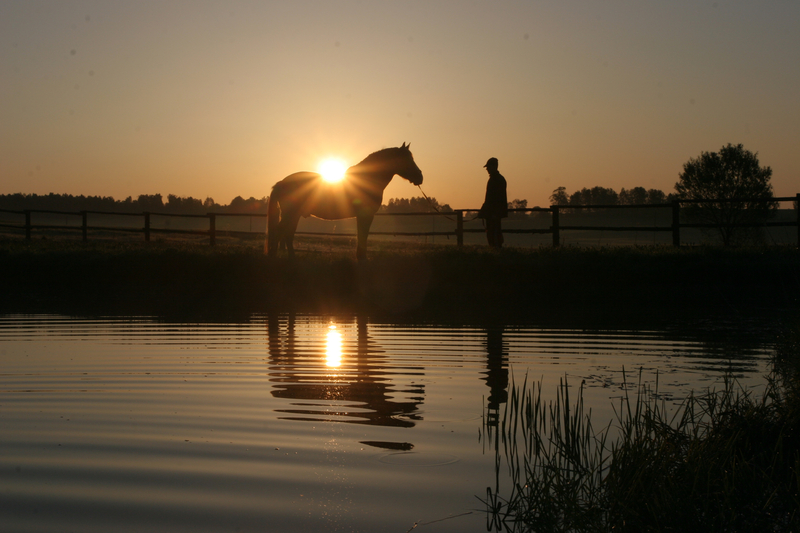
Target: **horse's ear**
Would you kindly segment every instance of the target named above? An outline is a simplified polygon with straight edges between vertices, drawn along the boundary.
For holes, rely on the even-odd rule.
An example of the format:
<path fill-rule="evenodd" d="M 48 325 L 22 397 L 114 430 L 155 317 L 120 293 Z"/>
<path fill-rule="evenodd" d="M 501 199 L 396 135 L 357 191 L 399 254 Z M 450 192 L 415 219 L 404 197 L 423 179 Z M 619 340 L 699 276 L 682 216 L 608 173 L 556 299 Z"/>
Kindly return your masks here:
<path fill-rule="evenodd" d="M 405 141 L 401 147 L 402 148 L 407 149 L 405 150 L 410 150 L 410 143 L 408 144 L 406 144 Z"/>
<path fill-rule="evenodd" d="M 407 148 L 406 147 L 406 143 L 404 142 L 401 147 L 401 149 Z"/>

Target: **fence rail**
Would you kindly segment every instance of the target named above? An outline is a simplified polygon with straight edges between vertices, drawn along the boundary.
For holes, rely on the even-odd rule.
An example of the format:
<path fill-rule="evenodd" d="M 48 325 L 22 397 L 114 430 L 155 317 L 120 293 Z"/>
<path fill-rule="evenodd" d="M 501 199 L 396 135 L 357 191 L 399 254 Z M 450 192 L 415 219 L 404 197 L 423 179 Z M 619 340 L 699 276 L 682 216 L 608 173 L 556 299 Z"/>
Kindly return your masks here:
<path fill-rule="evenodd" d="M 10 228 L 24 230 L 26 239 L 31 241 L 33 230 L 80 230 L 84 241 L 88 240 L 89 231 L 108 231 L 142 233 L 145 241 L 149 242 L 153 233 L 165 233 L 207 236 L 211 245 L 215 244 L 218 235 L 247 237 L 265 235 L 260 231 L 217 230 L 218 218 L 237 217 L 265 218 L 267 214 L 231 213 L 182 214 L 145 212 L 139 213 L 100 211 L 16 210 L 0 209 L 0 213 L 24 216 L 24 223 L 0 222 L 0 228 Z M 552 234 L 552 246 L 560 246 L 562 231 L 652 232 L 671 232 L 673 246 L 681 246 L 681 228 L 716 228 L 717 224 L 681 222 L 681 204 L 697 203 L 752 202 L 760 199 L 742 199 L 724 200 L 714 199 L 710 200 L 682 200 L 664 204 L 562 206 L 556 205 L 545 208 L 510 209 L 509 212 L 526 213 L 542 212 L 551 214 L 551 224 L 549 228 L 514 229 L 503 229 L 504 234 Z M 667 226 L 593 226 L 561 224 L 561 213 L 594 209 L 632 209 L 671 209 L 671 223 Z M 457 246 L 463 246 L 464 233 L 482 233 L 482 229 L 464 228 L 465 216 L 471 213 L 478 213 L 478 209 L 459 209 L 452 212 L 379 213 L 375 216 L 425 216 L 444 217 L 455 222 L 455 229 L 450 231 L 407 232 L 389 231 L 373 231 L 370 235 L 413 236 L 456 236 Z M 151 223 L 153 216 L 202 219 L 208 220 L 208 229 L 153 228 Z M 760 224 L 729 224 L 733 227 L 797 227 L 797 244 L 800 248 L 800 192 L 793 197 L 778 197 L 770 199 L 771 202 L 795 201 L 795 221 L 767 222 Z M 143 217 L 143 227 L 120 227 L 89 225 L 89 215 Z M 33 224 L 32 214 L 44 214 L 81 217 L 80 225 Z M 338 233 L 297 231 L 300 235 L 323 236 L 355 236 L 355 233 Z"/>

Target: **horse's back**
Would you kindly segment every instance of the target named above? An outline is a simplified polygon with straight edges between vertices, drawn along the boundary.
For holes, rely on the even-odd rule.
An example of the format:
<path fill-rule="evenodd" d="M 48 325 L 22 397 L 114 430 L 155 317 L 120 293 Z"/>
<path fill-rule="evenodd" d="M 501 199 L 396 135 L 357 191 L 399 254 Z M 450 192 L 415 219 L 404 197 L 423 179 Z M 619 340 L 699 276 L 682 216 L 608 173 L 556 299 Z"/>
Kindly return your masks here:
<path fill-rule="evenodd" d="M 274 185 L 273 191 L 279 193 L 281 197 L 282 209 L 296 210 L 302 217 L 313 216 L 321 219 L 334 220 L 355 217 L 357 214 L 354 209 L 352 194 L 345 182 L 330 183 L 325 181 L 320 174 L 312 172 L 299 172 L 291 174 Z"/>
<path fill-rule="evenodd" d="M 303 171 L 305 172 L 297 172 L 290 175 L 275 184 L 273 188 L 277 187 L 288 188 L 302 186 L 314 185 L 323 181 L 320 174 L 313 172 Z"/>

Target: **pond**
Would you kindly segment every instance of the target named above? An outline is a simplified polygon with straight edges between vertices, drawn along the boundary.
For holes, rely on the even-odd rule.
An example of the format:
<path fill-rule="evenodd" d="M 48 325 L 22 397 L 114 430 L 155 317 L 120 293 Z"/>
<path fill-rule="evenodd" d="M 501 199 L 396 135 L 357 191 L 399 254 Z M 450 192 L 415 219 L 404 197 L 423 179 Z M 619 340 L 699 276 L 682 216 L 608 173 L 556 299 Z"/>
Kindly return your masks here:
<path fill-rule="evenodd" d="M 585 397 L 598 427 L 612 420 L 612 402 L 622 396 L 623 381 L 658 383 L 658 392 L 671 405 L 677 405 L 688 393 L 719 385 L 727 372 L 753 388 L 763 387 L 772 349 L 767 334 L 754 324 L 716 322 L 609 329 L 499 324 L 485 327 L 424 324 L 393 324 L 357 317 L 257 314 L 240 323 L 171 323 L 148 317 L 87 318 L 51 315 L 0 316 L 0 531 L 397 531 L 486 531 L 486 509 L 479 499 L 495 481 L 495 458 L 484 433 L 505 407 L 511 381 L 538 380 L 554 394 L 565 375 L 573 388 L 585 381 Z"/>

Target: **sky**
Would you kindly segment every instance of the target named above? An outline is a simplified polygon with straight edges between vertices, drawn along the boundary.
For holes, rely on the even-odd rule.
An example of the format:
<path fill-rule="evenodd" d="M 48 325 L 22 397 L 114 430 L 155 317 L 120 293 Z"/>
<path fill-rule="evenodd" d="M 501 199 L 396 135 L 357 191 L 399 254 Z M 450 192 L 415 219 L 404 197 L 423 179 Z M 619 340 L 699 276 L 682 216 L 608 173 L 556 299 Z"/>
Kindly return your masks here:
<path fill-rule="evenodd" d="M 584 187 L 655 188 L 671 193 L 685 162 L 705 152 L 740 143 L 773 170 L 772 184 L 778 197 L 800 193 L 800 3 L 795 0 L 746 1 L 396 0 L 285 1 L 139 0 L 135 2 L 0 0 L 0 194 L 23 193 L 126 197 L 158 193 L 228 202 L 236 196 L 264 198 L 276 182 L 295 171 L 314 170 L 325 157 L 337 157 L 352 165 L 376 150 L 408 143 L 424 176 L 424 193 L 454 208 L 479 208 L 485 193 L 487 159 L 495 156 L 508 183 L 508 199 L 527 199 L 529 206 L 546 206 L 554 189 L 563 185 L 569 194 Z M 383 199 L 421 196 L 419 189 L 396 176 Z"/>

